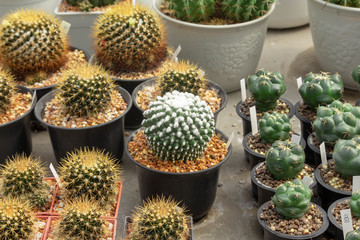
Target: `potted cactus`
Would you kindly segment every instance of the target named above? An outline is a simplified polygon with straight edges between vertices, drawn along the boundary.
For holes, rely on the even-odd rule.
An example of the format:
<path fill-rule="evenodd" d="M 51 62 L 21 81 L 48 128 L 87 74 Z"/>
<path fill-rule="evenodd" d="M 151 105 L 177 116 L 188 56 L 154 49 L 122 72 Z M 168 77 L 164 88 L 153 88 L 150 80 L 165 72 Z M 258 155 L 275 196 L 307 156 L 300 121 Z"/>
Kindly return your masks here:
<path fill-rule="evenodd" d="M 353 70 L 352 75 L 352 77 L 355 82 L 356 82 L 359 87 L 360 85 L 360 65 L 359 65 Z M 360 105 L 360 99 L 357 100 L 355 105 L 358 106 Z"/>
<path fill-rule="evenodd" d="M 143 207 L 138 207 L 131 216 L 125 219 L 124 239 L 130 240 L 143 239 L 178 239 L 191 240 L 193 239 L 192 232 L 192 218 L 186 214 L 185 209 L 180 206 L 181 205 L 170 198 L 166 199 L 163 197 L 159 197 L 145 201 L 144 202 Z"/>
<path fill-rule="evenodd" d="M 113 81 L 110 76 L 102 67 L 85 63 L 73 67 L 63 72 L 61 84 L 57 86 L 56 90 L 49 93 L 38 102 L 35 108 L 35 117 L 42 123 L 48 127 L 51 140 L 56 159 L 59 160 L 75 149 L 83 147 L 96 147 L 112 154 L 119 160 L 122 158 L 124 147 L 124 128 L 123 123 L 125 114 L 127 113 L 132 104 L 131 98 L 128 92 L 122 88 L 114 86 Z"/>
<path fill-rule="evenodd" d="M 284 79 L 281 73 L 277 72 L 270 72 L 264 69 L 260 69 L 254 74 L 248 77 L 248 84 L 249 90 L 252 96 L 248 97 L 245 102 L 239 101 L 236 107 L 236 111 L 238 115 L 242 118 L 243 132 L 244 136 L 251 132 L 250 107 L 256 106 L 258 121 L 262 117 L 265 112 L 270 111 L 270 112 L 274 111 L 288 115 L 289 119 L 294 115 L 294 109 L 292 104 L 288 101 L 284 99 L 279 99 L 280 97 L 286 90 Z"/>
<path fill-rule="evenodd" d="M 346 236 L 345 240 L 359 240 L 360 238 L 360 228 L 357 229 L 347 233 Z"/>
<path fill-rule="evenodd" d="M 220 166 L 228 159 L 231 153 L 231 145 L 227 148 L 226 143 L 227 137 L 215 128 L 214 117 L 209 106 L 196 95 L 174 91 L 166 94 L 150 104 L 150 108 L 144 112 L 143 129 L 135 132 L 128 138 L 126 152 L 131 161 L 135 164 L 137 171 L 140 193 L 142 200 L 164 194 L 165 197 L 173 196 L 176 201 L 181 201 L 196 221 L 202 218 L 210 209 L 215 199 Z"/>
<path fill-rule="evenodd" d="M 276 188 L 275 194 L 272 198 L 272 200 L 265 203 L 259 208 L 257 216 L 258 220 L 264 231 L 264 239 L 322 239 L 323 235 L 328 228 L 329 224 L 325 211 L 319 206 L 311 202 L 312 193 L 311 189 L 305 186 L 300 179 L 296 179 L 291 182 L 287 182 Z"/>

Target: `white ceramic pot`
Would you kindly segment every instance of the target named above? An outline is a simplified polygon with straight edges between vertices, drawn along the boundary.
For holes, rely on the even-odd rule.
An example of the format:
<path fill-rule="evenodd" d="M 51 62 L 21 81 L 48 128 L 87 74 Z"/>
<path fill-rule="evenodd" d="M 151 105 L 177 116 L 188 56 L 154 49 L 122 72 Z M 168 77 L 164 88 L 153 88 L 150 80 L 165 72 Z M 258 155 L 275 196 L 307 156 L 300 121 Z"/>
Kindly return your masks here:
<path fill-rule="evenodd" d="M 177 20 L 164 15 L 159 9 L 162 0 L 155 0 L 153 7 L 163 20 L 167 28 L 169 45 L 176 49 L 179 44 L 182 49 L 179 55 L 179 58 L 190 60 L 202 67 L 210 80 L 216 82 L 228 92 L 236 90 L 240 88 L 239 80 L 245 78 L 254 73 L 257 67 L 264 43 L 267 28 L 268 18 L 273 11 L 275 6 L 264 16 L 255 20 L 243 23 L 228 25 L 222 25 L 220 26 L 195 24 Z"/>
<path fill-rule="evenodd" d="M 42 9 L 51 12 L 53 12 L 56 4 L 56 0 L 0 0 L 0 18 L 1 18 L 6 14 L 17 9 L 23 8 L 27 8 Z"/>
<path fill-rule="evenodd" d="M 302 26 L 309 23 L 307 4 L 307 0 L 277 0 L 275 9 L 273 13 L 269 18 L 269 22 L 268 27 L 274 29 L 283 29 L 297 27 Z"/>
<path fill-rule="evenodd" d="M 333 73 L 337 72 L 341 75 L 346 88 L 354 89 L 358 89 L 357 83 L 352 79 L 351 74 L 357 65 L 360 64 L 360 8 L 351 8 L 329 3 L 322 0 L 308 0 L 308 5 L 310 24 L 315 51 L 317 59 L 323 71 L 327 71 Z"/>

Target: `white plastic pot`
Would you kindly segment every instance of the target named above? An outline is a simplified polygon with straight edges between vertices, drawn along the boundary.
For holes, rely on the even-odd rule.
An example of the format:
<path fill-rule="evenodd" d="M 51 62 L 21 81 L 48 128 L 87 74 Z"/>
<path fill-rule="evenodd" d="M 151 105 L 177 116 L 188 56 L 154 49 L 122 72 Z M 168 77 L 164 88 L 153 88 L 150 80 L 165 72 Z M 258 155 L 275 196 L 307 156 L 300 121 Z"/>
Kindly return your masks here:
<path fill-rule="evenodd" d="M 317 59 L 323 71 L 331 72 L 333 73 L 338 72 L 342 77 L 345 88 L 358 89 L 357 83 L 352 79 L 351 74 L 357 65 L 360 64 L 360 8 L 356 8 L 346 7 L 334 4 L 328 3 L 322 0 L 308 0 L 308 5 L 310 24 L 315 51 Z"/>
<path fill-rule="evenodd" d="M 180 44 L 182 49 L 178 57 L 184 59 L 190 60 L 202 67 L 210 80 L 216 82 L 228 92 L 236 90 L 240 88 L 239 80 L 245 78 L 254 73 L 257 67 L 264 43 L 267 28 L 268 18 L 274 9 L 274 5 L 267 14 L 262 17 L 252 21 L 237 24 L 227 25 L 206 25 L 190 23 L 177 20 L 163 14 L 159 9 L 162 0 L 155 0 L 153 7 L 156 12 L 161 16 L 167 28 L 169 45 L 176 49 Z"/>
<path fill-rule="evenodd" d="M 6 14 L 17 9 L 24 8 L 28 8 L 41 9 L 45 10 L 49 12 L 53 12 L 56 4 L 56 0 L 0 0 L 0 18 L 1 18 Z"/>
<path fill-rule="evenodd" d="M 275 9 L 273 13 L 269 18 L 269 22 L 268 27 L 274 29 L 283 29 L 297 27 L 302 26 L 309 23 L 308 11 L 307 6 L 307 0 L 277 0 Z"/>

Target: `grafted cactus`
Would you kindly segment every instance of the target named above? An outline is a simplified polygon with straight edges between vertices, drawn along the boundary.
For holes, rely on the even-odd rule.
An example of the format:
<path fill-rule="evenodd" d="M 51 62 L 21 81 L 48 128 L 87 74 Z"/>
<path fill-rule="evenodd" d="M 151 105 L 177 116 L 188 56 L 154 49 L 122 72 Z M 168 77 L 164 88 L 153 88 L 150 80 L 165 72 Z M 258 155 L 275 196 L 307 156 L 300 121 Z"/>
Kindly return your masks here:
<path fill-rule="evenodd" d="M 261 140 L 263 144 L 271 143 L 271 144 L 278 140 L 284 140 L 289 139 L 292 126 L 291 127 L 290 121 L 287 115 L 278 113 L 276 112 L 272 112 L 274 113 L 265 113 L 263 117 L 259 122 L 259 131 Z"/>
<path fill-rule="evenodd" d="M 14 78 L 9 72 L 9 71 L 4 68 L 0 66 L 0 111 L 4 111 L 8 109 L 8 105 L 9 107 L 11 97 L 14 95 L 15 91 L 15 85 Z"/>
<path fill-rule="evenodd" d="M 248 79 L 249 90 L 254 98 L 256 102 L 256 109 L 263 111 L 267 111 L 272 109 L 276 106 L 276 102 L 285 91 L 286 89 L 283 76 L 278 72 L 269 72 L 264 69 L 260 69 L 262 70 L 257 71 L 255 75 L 251 75 Z"/>
<path fill-rule="evenodd" d="M 349 205 L 350 203 L 351 212 L 355 217 L 359 218 L 360 216 L 360 192 L 358 191 L 354 193 L 353 193 L 350 199 Z"/>
<path fill-rule="evenodd" d="M 336 171 L 341 175 L 345 177 L 350 177 L 360 175 L 360 136 L 356 136 L 350 140 L 339 139 L 335 145 L 333 153 L 333 158 L 335 166 Z"/>
<path fill-rule="evenodd" d="M 345 240 L 360 240 L 360 228 L 357 228 L 356 230 L 348 232 L 346 235 L 346 236 Z"/>
<path fill-rule="evenodd" d="M 319 106 L 323 106 L 331 103 L 335 100 L 341 100 L 343 96 L 344 89 L 343 82 L 339 74 L 330 75 L 330 73 L 322 72 L 320 73 L 309 73 L 305 78 L 302 85 L 299 89 L 300 94 L 306 104 L 315 109 Z"/>
<path fill-rule="evenodd" d="M 170 93 L 166 93 L 163 97 L 158 97 L 158 99 L 150 104 L 150 109 L 144 112 L 144 117 L 143 126 L 145 127 L 144 132 L 150 148 L 157 157 L 162 160 L 176 161 L 195 160 L 204 153 L 209 142 L 214 133 L 215 127 L 214 116 L 209 106 L 197 96 L 190 93 L 185 93 L 174 91 Z"/>
<path fill-rule="evenodd" d="M 271 7 L 274 2 L 274 0 L 223 0 L 221 1 L 222 7 L 222 11 L 225 16 L 230 19 L 243 22 L 249 21 L 260 17 L 264 15 L 269 11 Z"/>
<path fill-rule="evenodd" d="M 350 7 L 355 7 L 359 8 L 360 6 L 360 0 L 325 0 L 328 2 L 333 3 L 339 5 Z"/>
<path fill-rule="evenodd" d="M 354 70 L 352 73 L 352 76 L 355 82 L 357 82 L 360 86 L 360 65 L 358 65 Z"/>
<path fill-rule="evenodd" d="M 168 9 L 173 11 L 174 16 L 179 19 L 185 21 L 194 22 L 198 22 L 200 21 L 209 19 L 215 12 L 215 1 L 213 0 L 194 0 L 190 1 L 186 0 L 166 0 L 168 3 Z"/>
<path fill-rule="evenodd" d="M 283 184 L 276 188 L 275 193 L 272 199 L 276 207 L 277 212 L 281 215 L 286 219 L 291 219 L 298 218 L 304 215 L 310 208 L 310 202 L 312 195 L 312 190 L 304 185 L 302 181 L 298 179 L 296 179 L 291 182 L 287 182 Z"/>
<path fill-rule="evenodd" d="M 275 179 L 283 180 L 295 178 L 303 168 L 305 160 L 305 155 L 304 151 L 300 145 L 291 141 L 278 141 L 273 143 L 269 150 L 267 151 L 265 156 L 266 160 L 266 167 L 271 174 L 272 174 Z"/>

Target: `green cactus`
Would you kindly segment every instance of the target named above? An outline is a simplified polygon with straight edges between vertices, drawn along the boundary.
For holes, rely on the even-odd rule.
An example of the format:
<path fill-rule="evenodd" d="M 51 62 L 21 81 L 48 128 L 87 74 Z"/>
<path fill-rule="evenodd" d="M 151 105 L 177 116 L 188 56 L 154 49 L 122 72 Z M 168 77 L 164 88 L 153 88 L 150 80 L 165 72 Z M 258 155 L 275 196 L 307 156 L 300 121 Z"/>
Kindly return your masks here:
<path fill-rule="evenodd" d="M 305 160 L 305 155 L 304 151 L 300 145 L 291 141 L 278 141 L 273 143 L 269 150 L 267 151 L 265 156 L 266 162 L 266 167 L 268 171 L 272 174 L 275 179 L 284 180 L 295 178 L 303 168 Z"/>
<path fill-rule="evenodd" d="M 358 218 L 360 217 L 360 193 L 359 191 L 355 191 L 357 192 L 353 193 L 350 199 L 349 205 L 350 205 L 351 212 L 353 215 L 354 216 Z"/>
<path fill-rule="evenodd" d="M 186 93 L 174 91 L 170 93 L 166 93 L 163 97 L 158 97 L 157 100 L 150 104 L 150 109 L 144 112 L 144 117 L 143 126 L 145 127 L 144 132 L 150 148 L 157 157 L 162 160 L 177 161 L 194 160 L 204 153 L 209 142 L 214 133 L 215 127 L 214 116 L 207 104 L 198 97 L 190 93 Z"/>
<path fill-rule="evenodd" d="M 168 9 L 172 11 L 175 17 L 181 20 L 186 21 L 193 22 L 197 22 L 209 19 L 211 17 L 212 17 L 215 12 L 215 0 L 194 0 L 190 1 L 184 0 L 166 0 L 167 3 L 168 1 Z"/>
<path fill-rule="evenodd" d="M 276 112 L 272 112 L 274 113 L 265 113 L 263 117 L 259 122 L 259 132 L 262 143 L 266 144 L 270 143 L 271 144 L 278 140 L 285 140 L 290 138 L 290 132 L 292 128 L 290 121 L 287 115 L 278 113 Z"/>
<path fill-rule="evenodd" d="M 319 106 L 323 106 L 331 103 L 335 100 L 341 100 L 343 96 L 344 88 L 342 80 L 339 74 L 330 75 L 330 73 L 323 72 L 319 73 L 309 73 L 305 78 L 303 83 L 299 89 L 299 92 L 305 103 L 314 109 L 315 109 Z"/>
<path fill-rule="evenodd" d="M 360 86 L 360 65 L 358 65 L 354 70 L 352 73 L 352 76 L 355 82 L 357 82 Z"/>
<path fill-rule="evenodd" d="M 286 219 L 290 219 L 299 218 L 305 214 L 310 208 L 310 202 L 312 195 L 312 190 L 304 185 L 300 179 L 296 179 L 291 182 L 287 182 L 283 184 L 276 188 L 275 193 L 272 199 L 276 207 L 277 212 L 281 215 Z"/>
<path fill-rule="evenodd" d="M 12 97 L 15 93 L 15 86 L 14 77 L 4 68 L 0 66 L 0 112 L 3 112 L 7 110 L 10 103 L 11 96 Z"/>
<path fill-rule="evenodd" d="M 98 7 L 107 6 L 115 3 L 118 0 L 67 0 L 68 3 L 73 6 L 78 6 L 82 4 L 87 1 L 91 6 L 92 7 Z"/>
<path fill-rule="evenodd" d="M 346 235 L 346 236 L 345 240 L 360 240 L 360 228 L 357 228 L 356 230 L 348 232 Z"/>
<path fill-rule="evenodd" d="M 161 239 L 188 239 L 189 233 L 189 217 L 185 214 L 185 210 L 176 203 L 173 199 L 157 198 L 144 202 L 144 207 L 137 208 L 132 217 L 132 221 L 129 227 L 130 232 L 126 238 L 130 240 L 136 240 L 140 239 L 144 240 Z"/>
<path fill-rule="evenodd" d="M 256 102 L 256 110 L 266 111 L 271 110 L 276 106 L 276 102 L 285 91 L 286 89 L 283 76 L 278 72 L 268 72 L 265 68 L 257 71 L 255 75 L 251 75 L 248 79 L 249 90 L 253 96 Z"/>
<path fill-rule="evenodd" d="M 249 21 L 260 17 L 264 15 L 269 11 L 271 7 L 274 2 L 274 0 L 223 0 L 221 1 L 222 7 L 222 11 L 225 16 L 230 19 L 243 22 Z"/>
<path fill-rule="evenodd" d="M 157 67 L 167 57 L 167 46 L 164 28 L 158 17 L 148 9 L 139 5 L 134 6 L 130 3 L 126 2 L 121 2 L 111 6 L 97 19 L 94 33 L 96 41 L 96 56 L 99 62 L 106 67 L 116 72 L 144 72 Z"/>
<path fill-rule="evenodd" d="M 317 114 L 316 119 L 313 124 L 317 139 L 320 143 L 324 142 L 329 145 L 334 145 L 338 139 L 350 139 L 356 135 L 360 134 L 360 107 L 354 107 L 348 103 L 342 103 L 336 100 L 331 103 L 329 107 L 321 106 L 317 109 Z"/>
<path fill-rule="evenodd" d="M 356 136 L 353 138 L 348 140 L 340 139 L 336 142 L 333 153 L 333 158 L 335 166 L 335 170 L 343 177 L 350 177 L 360 175 L 360 136 Z"/>
<path fill-rule="evenodd" d="M 55 71 L 65 63 L 66 59 L 66 55 L 69 51 L 69 46 L 68 39 L 64 30 L 61 26 L 61 22 L 52 15 L 43 11 L 26 9 L 16 11 L 9 14 L 4 17 L 0 25 L 0 62 L 7 66 L 15 73 L 20 75 L 30 72 L 37 72 L 41 70 L 49 72 Z"/>
<path fill-rule="evenodd" d="M 325 0 L 328 2 L 333 3 L 335 4 L 349 7 L 353 7 L 360 8 L 360 0 Z"/>

